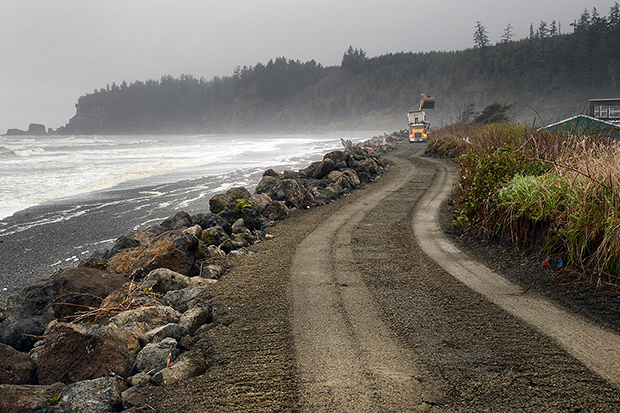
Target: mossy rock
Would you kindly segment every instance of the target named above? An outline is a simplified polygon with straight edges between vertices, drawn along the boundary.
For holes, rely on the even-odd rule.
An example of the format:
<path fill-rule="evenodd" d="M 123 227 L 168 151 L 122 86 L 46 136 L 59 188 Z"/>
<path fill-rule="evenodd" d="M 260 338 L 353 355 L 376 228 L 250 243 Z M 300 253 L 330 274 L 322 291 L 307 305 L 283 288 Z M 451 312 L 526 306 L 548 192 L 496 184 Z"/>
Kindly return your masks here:
<path fill-rule="evenodd" d="M 263 177 L 257 186 L 255 190 L 256 193 L 265 193 L 270 194 L 275 186 L 278 184 L 279 180 L 278 178 L 271 176 L 263 176 Z"/>
<path fill-rule="evenodd" d="M 233 200 L 231 197 L 225 194 L 217 194 L 212 197 L 209 201 L 210 209 L 215 215 L 223 211 Z"/>
<path fill-rule="evenodd" d="M 250 229 L 256 229 L 259 224 L 256 223 L 260 221 L 260 214 L 257 208 L 245 199 L 236 199 L 237 205 L 233 213 L 234 219 L 243 219 L 245 226 Z"/>
<path fill-rule="evenodd" d="M 234 187 L 227 190 L 225 195 L 229 196 L 232 200 L 245 199 L 249 199 L 251 195 L 249 191 L 246 188 L 242 187 Z"/>
<path fill-rule="evenodd" d="M 226 241 L 229 237 L 221 226 L 215 226 L 202 231 L 201 239 L 199 240 L 208 245 L 219 245 Z"/>

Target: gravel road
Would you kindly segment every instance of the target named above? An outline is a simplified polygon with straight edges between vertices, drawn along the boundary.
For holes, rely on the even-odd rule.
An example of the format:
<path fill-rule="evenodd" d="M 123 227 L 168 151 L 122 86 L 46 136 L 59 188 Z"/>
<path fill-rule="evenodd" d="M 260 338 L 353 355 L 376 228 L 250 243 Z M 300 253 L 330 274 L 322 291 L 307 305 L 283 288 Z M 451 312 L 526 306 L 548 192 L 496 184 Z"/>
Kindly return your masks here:
<path fill-rule="evenodd" d="M 296 211 L 271 230 L 276 238 L 253 246 L 256 256 L 228 257 L 222 263 L 230 270 L 211 290 L 218 319 L 217 326 L 196 339 L 196 345 L 210 361 L 209 371 L 200 377 L 167 387 L 146 387 L 139 392 L 147 403 L 159 412 L 229 412 L 294 411 L 393 412 L 418 411 L 443 412 L 509 412 L 620 411 L 620 394 L 613 380 L 605 380 L 564 349 L 556 340 L 465 285 L 426 254 L 412 228 L 418 205 L 441 171 L 436 164 L 422 157 L 423 145 L 406 143 L 388 155 L 390 168 L 379 181 L 331 205 L 306 211 Z"/>

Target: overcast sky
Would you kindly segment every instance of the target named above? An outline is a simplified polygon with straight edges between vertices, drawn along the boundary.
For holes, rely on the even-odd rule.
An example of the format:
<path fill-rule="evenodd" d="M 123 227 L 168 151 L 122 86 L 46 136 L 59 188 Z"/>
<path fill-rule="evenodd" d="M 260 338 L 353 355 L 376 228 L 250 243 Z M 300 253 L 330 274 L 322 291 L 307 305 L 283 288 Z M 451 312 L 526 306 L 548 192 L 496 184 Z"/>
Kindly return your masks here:
<path fill-rule="evenodd" d="M 155 79 L 167 74 L 177 77 L 182 74 L 191 74 L 197 77 L 230 76 L 237 65 L 253 66 L 279 56 L 302 61 L 314 60 L 326 66 L 339 65 L 343 54 L 349 45 L 362 49 L 371 57 L 389 53 L 463 50 L 472 47 L 476 20 L 487 28 L 492 44 L 497 42 L 508 24 L 512 25 L 515 39 L 527 37 L 531 23 L 537 28 L 541 20 L 560 22 L 563 34 L 572 32 L 570 25 L 586 9 L 597 8 L 599 14 L 606 16 L 615 0 L 594 0 L 590 3 L 579 0 L 472 0 L 468 1 L 442 0 L 305 0 L 93 0 L 0 0 L 0 134 L 11 128 L 27 129 L 30 122 L 43 124 L 54 129 L 65 124 L 75 113 L 74 105 L 79 96 L 115 82 Z"/>

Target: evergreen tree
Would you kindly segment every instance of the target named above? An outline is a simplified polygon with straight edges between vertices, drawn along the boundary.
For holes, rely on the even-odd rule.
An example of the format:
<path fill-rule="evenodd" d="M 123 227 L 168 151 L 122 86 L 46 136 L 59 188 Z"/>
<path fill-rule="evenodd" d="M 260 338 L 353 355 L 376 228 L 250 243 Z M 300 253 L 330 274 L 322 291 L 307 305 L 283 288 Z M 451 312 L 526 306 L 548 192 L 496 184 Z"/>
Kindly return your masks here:
<path fill-rule="evenodd" d="M 482 25 L 480 21 L 476 21 L 476 29 L 473 36 L 474 42 L 475 47 L 479 49 L 481 62 L 483 68 L 485 68 L 487 64 L 486 57 L 486 53 L 487 49 L 490 45 L 490 41 L 488 35 L 486 27 Z"/>
<path fill-rule="evenodd" d="M 510 25 L 512 24 L 508 24 L 506 28 L 504 30 L 503 34 L 501 38 L 501 43 L 509 43 L 513 37 L 514 35 L 512 29 L 513 31 L 513 27 Z"/>

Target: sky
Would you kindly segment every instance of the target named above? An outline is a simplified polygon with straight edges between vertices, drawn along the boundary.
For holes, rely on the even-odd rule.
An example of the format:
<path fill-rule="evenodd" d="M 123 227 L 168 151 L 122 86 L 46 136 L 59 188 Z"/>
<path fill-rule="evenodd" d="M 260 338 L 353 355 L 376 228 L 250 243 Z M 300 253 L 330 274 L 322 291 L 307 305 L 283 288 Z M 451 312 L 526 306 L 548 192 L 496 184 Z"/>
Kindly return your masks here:
<path fill-rule="evenodd" d="M 473 47 L 473 34 L 478 21 L 486 28 L 492 44 L 499 41 L 509 23 L 517 40 L 528 36 L 531 23 L 536 29 L 541 21 L 561 23 L 561 33 L 572 33 L 570 23 L 579 18 L 586 7 L 590 12 L 594 6 L 605 17 L 616 0 L 593 0 L 589 3 L 578 0 L 471 0 L 467 1 L 443 0 L 315 0 L 309 1 L 241 0 L 0 0 L 0 135 L 10 128 L 27 129 L 30 123 L 41 123 L 55 129 L 66 124 L 75 113 L 75 104 L 80 96 L 110 84 L 160 78 L 164 75 L 190 74 L 197 77 L 231 76 L 236 66 L 253 66 L 281 56 L 304 62 L 312 59 L 326 66 L 339 65 L 348 46 L 363 49 L 369 57 L 398 52 L 455 51 Z"/>

